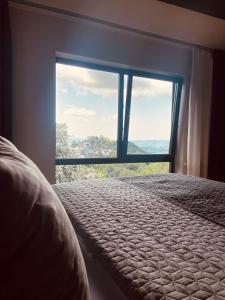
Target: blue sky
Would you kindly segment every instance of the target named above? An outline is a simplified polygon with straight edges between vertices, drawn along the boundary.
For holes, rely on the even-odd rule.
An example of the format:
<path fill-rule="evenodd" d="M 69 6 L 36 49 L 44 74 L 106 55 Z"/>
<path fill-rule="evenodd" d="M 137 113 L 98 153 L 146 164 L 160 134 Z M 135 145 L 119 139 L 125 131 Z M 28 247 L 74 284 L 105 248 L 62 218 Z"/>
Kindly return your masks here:
<path fill-rule="evenodd" d="M 114 140 L 117 138 L 117 119 L 118 97 L 118 74 L 93 70 L 72 66 L 57 64 L 56 67 L 56 121 L 59 123 L 67 123 L 69 135 L 80 138 L 84 138 L 88 136 L 97 136 L 102 135 Z M 170 135 L 171 123 L 172 83 L 156 80 L 134 77 L 133 81 L 132 100 L 129 139 L 134 140 L 163 139 L 169 139 Z"/>

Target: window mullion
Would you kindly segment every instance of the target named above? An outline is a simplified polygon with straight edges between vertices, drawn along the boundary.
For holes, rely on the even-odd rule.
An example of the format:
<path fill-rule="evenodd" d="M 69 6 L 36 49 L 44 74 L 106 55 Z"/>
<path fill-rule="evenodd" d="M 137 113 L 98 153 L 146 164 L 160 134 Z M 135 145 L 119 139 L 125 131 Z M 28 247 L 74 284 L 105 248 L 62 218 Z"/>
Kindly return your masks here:
<path fill-rule="evenodd" d="M 123 141 L 123 155 L 124 157 L 127 156 L 128 143 L 129 125 L 130 118 L 131 100 L 132 92 L 133 76 L 129 74 L 128 76 L 127 89 L 126 102 L 125 117 L 124 124 Z"/>
<path fill-rule="evenodd" d="M 119 159 L 122 158 L 123 148 L 122 144 L 123 134 L 123 119 L 124 101 L 124 74 L 120 73 L 119 76 L 118 96 L 118 124 L 117 143 L 117 155 Z"/>

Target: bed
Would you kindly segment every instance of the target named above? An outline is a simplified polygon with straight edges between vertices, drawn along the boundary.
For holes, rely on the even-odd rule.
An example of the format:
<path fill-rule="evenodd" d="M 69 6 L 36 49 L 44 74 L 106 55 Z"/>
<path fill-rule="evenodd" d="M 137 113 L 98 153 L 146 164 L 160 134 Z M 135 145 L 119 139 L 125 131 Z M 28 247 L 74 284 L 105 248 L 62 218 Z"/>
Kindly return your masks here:
<path fill-rule="evenodd" d="M 129 300 L 176 299 L 200 299 L 219 300 L 225 299 L 225 184 L 196 177 L 173 174 L 164 175 L 152 175 L 141 177 L 130 177 L 102 180 L 86 180 L 54 185 L 54 189 L 65 208 L 77 233 L 88 248 L 110 274 Z"/>

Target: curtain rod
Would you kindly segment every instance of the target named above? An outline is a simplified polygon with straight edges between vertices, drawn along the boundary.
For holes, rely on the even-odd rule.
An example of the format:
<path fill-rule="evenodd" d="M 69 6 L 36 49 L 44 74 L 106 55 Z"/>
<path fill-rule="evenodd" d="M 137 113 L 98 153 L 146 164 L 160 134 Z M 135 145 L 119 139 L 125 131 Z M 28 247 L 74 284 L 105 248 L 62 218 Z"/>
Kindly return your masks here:
<path fill-rule="evenodd" d="M 157 34 L 152 33 L 142 30 L 137 29 L 124 25 L 118 24 L 108 21 L 102 20 L 97 18 L 84 15 L 74 12 L 72 12 L 65 10 L 53 7 L 24 0 L 9 0 L 9 2 L 16 3 L 28 6 L 35 8 L 40 9 L 59 14 L 79 19 L 84 20 L 102 25 L 121 30 L 133 33 L 140 35 L 154 38 L 172 43 L 177 44 L 184 46 L 191 47 L 191 48 L 196 47 L 200 49 L 213 51 L 213 49 L 212 49 L 208 47 L 197 44 L 186 42 L 180 40 L 162 36 Z"/>

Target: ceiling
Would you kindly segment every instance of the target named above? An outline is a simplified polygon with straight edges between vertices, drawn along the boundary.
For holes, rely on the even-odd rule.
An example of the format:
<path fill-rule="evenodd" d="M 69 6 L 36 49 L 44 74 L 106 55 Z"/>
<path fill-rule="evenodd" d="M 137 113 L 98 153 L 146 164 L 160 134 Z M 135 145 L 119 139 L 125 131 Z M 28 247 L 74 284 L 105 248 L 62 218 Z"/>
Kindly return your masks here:
<path fill-rule="evenodd" d="M 160 1 L 179 6 L 188 9 L 196 11 L 205 14 L 220 18 L 225 20 L 225 0 L 177 0 L 158 0 Z"/>

